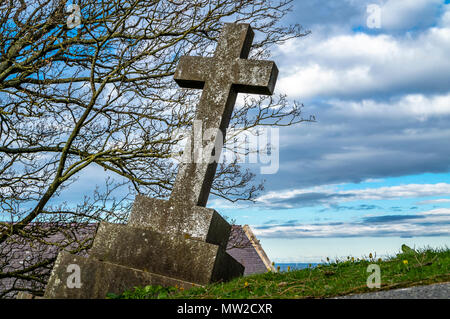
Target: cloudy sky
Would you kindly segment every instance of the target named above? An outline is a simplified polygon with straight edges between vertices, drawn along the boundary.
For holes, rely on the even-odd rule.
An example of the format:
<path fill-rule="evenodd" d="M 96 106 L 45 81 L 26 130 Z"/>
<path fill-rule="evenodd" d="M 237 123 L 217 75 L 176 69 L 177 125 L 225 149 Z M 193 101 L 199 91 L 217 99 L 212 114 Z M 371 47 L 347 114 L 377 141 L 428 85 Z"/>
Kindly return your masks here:
<path fill-rule="evenodd" d="M 417 247 L 442 247 L 450 243 L 450 0 L 404 0 L 368 1 L 344 0 L 334 1 L 298 0 L 285 23 L 299 23 L 313 32 L 307 37 L 290 41 L 272 51 L 280 70 L 277 91 L 305 104 L 304 116 L 314 115 L 318 121 L 280 130 L 279 169 L 277 173 L 263 176 L 266 180 L 266 189 L 254 205 L 230 204 L 217 199 L 211 199 L 209 205 L 240 224 L 250 224 L 270 258 L 276 262 L 312 262 L 342 256 L 361 256 L 376 252 L 378 256 L 398 253 L 402 242 Z"/>

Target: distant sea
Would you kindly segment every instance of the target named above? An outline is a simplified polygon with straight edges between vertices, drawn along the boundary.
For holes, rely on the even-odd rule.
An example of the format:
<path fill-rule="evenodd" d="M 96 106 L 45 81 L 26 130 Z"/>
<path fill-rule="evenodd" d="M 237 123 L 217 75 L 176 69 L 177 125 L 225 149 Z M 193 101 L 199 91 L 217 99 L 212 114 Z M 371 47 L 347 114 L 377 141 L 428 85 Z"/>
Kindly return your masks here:
<path fill-rule="evenodd" d="M 308 268 L 309 266 L 312 268 L 316 267 L 316 266 L 321 263 L 275 263 L 275 268 L 280 267 L 280 271 L 287 271 L 288 267 L 290 267 L 290 271 L 291 270 L 298 269 L 296 270 Z"/>

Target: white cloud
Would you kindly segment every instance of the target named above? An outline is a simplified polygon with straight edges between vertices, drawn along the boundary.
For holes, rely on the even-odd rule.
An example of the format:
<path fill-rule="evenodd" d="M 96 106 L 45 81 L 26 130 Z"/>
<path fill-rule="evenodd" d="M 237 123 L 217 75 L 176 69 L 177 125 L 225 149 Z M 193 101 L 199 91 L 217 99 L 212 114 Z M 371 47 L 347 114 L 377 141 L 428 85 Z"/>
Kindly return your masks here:
<path fill-rule="evenodd" d="M 416 205 L 426 205 L 435 204 L 450 203 L 450 199 L 434 199 L 432 200 L 427 200 L 421 201 L 416 203 Z"/>
<path fill-rule="evenodd" d="M 377 179 L 369 178 L 365 180 L 362 182 L 367 183 L 380 183 L 385 181 L 382 179 Z"/>
<path fill-rule="evenodd" d="M 438 10 L 443 1 L 441 0 L 389 0 L 383 5 L 381 5 L 381 27 L 384 29 L 407 29 L 418 25 L 427 24 L 431 24 L 435 19 Z"/>
<path fill-rule="evenodd" d="M 444 183 L 438 183 L 436 184 L 409 184 L 394 186 L 387 186 L 375 188 L 371 188 L 348 190 L 339 190 L 338 185 L 328 186 L 320 186 L 302 189 L 273 191 L 263 195 L 256 199 L 257 204 L 264 207 L 291 208 L 295 207 L 321 205 L 335 204 L 339 202 L 345 202 L 371 200 L 388 200 L 435 196 L 450 196 L 450 184 Z"/>
<path fill-rule="evenodd" d="M 439 183 L 435 184 L 410 184 L 395 186 L 389 186 L 377 188 L 371 188 L 358 190 L 340 191 L 337 194 L 347 194 L 352 195 L 355 199 L 353 200 L 384 200 L 389 199 L 410 198 L 432 196 L 450 195 L 450 184 L 444 183 Z"/>
<path fill-rule="evenodd" d="M 450 27 L 450 4 L 448 4 L 444 6 L 444 13 L 441 17 L 440 21 L 439 22 L 440 26 L 445 27 Z"/>
<path fill-rule="evenodd" d="M 278 84 L 278 90 L 291 96 L 302 99 L 332 97 L 347 97 L 372 96 L 378 93 L 389 93 L 403 91 L 407 91 L 411 93 L 430 92 L 448 92 L 448 83 L 450 83 L 450 61 L 447 56 L 450 51 L 450 28 L 431 28 L 415 37 L 407 36 L 400 38 L 385 34 L 377 35 L 371 35 L 360 33 L 327 37 L 323 35 L 313 35 L 308 39 L 295 39 L 280 47 L 280 53 L 285 56 L 285 63 L 281 67 L 280 78 Z"/>
<path fill-rule="evenodd" d="M 410 117 L 422 121 L 431 116 L 450 115 L 450 93 L 442 95 L 427 96 L 422 94 L 411 94 L 405 95 L 400 98 L 393 101 L 386 101 L 378 102 L 374 100 L 366 99 L 359 101 L 353 101 L 337 100 L 330 102 L 341 112 L 349 112 L 355 116 L 364 116 L 385 117 L 387 113 L 391 117 Z"/>
<path fill-rule="evenodd" d="M 438 209 L 436 210 L 426 211 L 413 215 L 407 215 L 402 218 L 397 218 L 400 216 L 380 216 L 381 222 L 376 219 L 371 222 L 369 217 L 361 222 L 335 223 L 302 224 L 290 225 L 276 225 L 253 228 L 256 236 L 263 238 L 277 237 L 286 238 L 354 237 L 374 237 L 397 236 L 411 237 L 420 236 L 446 236 L 450 235 L 450 209 Z"/>

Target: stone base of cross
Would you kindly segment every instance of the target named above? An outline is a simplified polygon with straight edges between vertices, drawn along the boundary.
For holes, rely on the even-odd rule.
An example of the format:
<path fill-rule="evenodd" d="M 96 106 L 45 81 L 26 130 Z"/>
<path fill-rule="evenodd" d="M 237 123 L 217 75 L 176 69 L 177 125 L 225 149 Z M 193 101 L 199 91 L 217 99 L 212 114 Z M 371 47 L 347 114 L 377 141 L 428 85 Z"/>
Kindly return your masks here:
<path fill-rule="evenodd" d="M 137 196 L 127 225 L 101 222 L 88 257 L 81 257 L 62 252 L 58 256 L 45 291 L 44 298 L 105 298 L 107 293 L 119 294 L 136 286 L 157 285 L 182 287 L 186 289 L 198 285 L 204 285 L 218 281 L 226 281 L 243 274 L 245 268 L 225 251 L 232 227 L 214 209 L 205 208 L 217 166 L 217 161 L 210 159 L 219 157 L 221 149 L 215 149 L 204 157 L 202 162 L 188 161 L 181 163 L 171 196 L 168 201 Z M 217 129 L 217 134 L 200 143 L 204 149 L 208 149 L 208 143 L 216 144 L 218 138 L 224 138 L 238 93 L 272 94 L 278 73 L 276 66 L 272 61 L 247 60 L 253 38 L 253 32 L 248 24 L 224 24 L 214 56 L 209 58 L 197 57 L 182 57 L 175 73 L 174 79 L 181 87 L 203 89 L 195 119 L 202 122 L 202 130 Z M 196 147 L 185 150 L 185 158 L 195 158 Z M 190 145 L 195 145 L 193 133 Z"/>
<path fill-rule="evenodd" d="M 215 210 L 202 207 L 174 206 L 168 201 L 153 199 L 143 196 L 138 196 L 135 201 L 128 225 L 101 222 L 88 258 L 64 253 L 59 254 L 45 292 L 45 298 L 105 298 L 107 293 L 119 294 L 136 286 L 156 285 L 181 287 L 187 289 L 196 286 L 201 286 L 218 281 L 227 281 L 243 274 L 245 268 L 225 251 L 231 227 Z M 72 272 L 67 272 L 71 265 L 78 265 L 79 271 L 80 288 L 70 283 L 74 278 Z M 195 226 L 189 229 L 184 227 L 192 222 Z M 178 216 L 173 218 L 163 218 L 167 216 Z M 182 216 L 188 217 L 180 222 Z"/>

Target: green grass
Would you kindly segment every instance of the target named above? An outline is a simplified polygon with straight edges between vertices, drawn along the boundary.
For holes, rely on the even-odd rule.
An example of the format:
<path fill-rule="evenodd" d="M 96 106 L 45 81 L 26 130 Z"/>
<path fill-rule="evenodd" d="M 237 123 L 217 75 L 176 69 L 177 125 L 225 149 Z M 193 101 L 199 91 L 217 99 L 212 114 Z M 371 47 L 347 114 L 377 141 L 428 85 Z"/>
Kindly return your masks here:
<path fill-rule="evenodd" d="M 423 249 L 415 251 L 406 246 L 402 246 L 402 252 L 394 256 L 383 260 L 375 258 L 370 255 L 362 260 L 350 258 L 343 260 L 330 261 L 315 268 L 281 272 L 273 272 L 237 278 L 229 282 L 212 284 L 204 287 L 195 287 L 185 290 L 174 287 L 165 288 L 158 286 L 137 287 L 120 295 L 108 294 L 108 298 L 135 299 L 168 298 L 218 298 L 222 299 L 227 298 L 326 298 L 354 293 L 362 293 L 450 281 L 450 249 Z M 368 288 L 366 282 L 371 273 L 366 271 L 369 264 L 376 264 L 380 266 L 381 274 L 381 288 Z"/>

